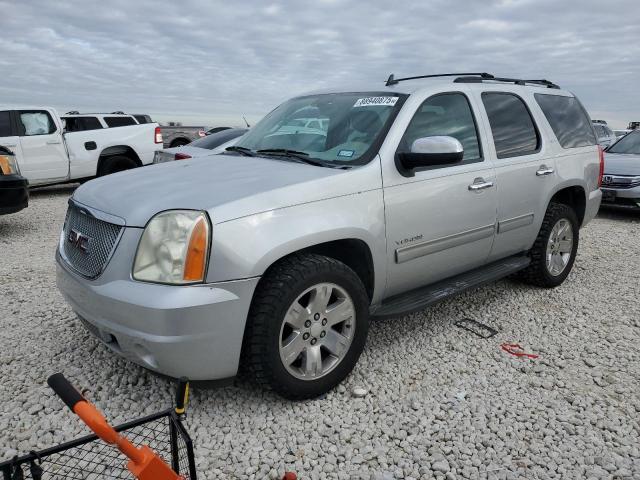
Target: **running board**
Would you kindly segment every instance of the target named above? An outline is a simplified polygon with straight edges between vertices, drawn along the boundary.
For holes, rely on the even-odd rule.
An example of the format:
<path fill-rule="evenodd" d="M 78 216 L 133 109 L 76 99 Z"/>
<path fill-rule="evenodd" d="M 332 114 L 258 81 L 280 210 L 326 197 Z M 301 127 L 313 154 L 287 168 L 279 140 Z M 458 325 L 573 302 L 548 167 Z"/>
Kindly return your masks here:
<path fill-rule="evenodd" d="M 498 280 L 526 268 L 530 263 L 530 257 L 519 255 L 507 258 L 470 271 L 441 281 L 434 284 L 416 289 L 409 292 L 392 297 L 382 302 L 376 310 L 371 312 L 373 317 L 387 317 L 400 316 L 421 310 L 430 305 L 444 299 L 461 293 L 469 289 L 478 287 Z"/>

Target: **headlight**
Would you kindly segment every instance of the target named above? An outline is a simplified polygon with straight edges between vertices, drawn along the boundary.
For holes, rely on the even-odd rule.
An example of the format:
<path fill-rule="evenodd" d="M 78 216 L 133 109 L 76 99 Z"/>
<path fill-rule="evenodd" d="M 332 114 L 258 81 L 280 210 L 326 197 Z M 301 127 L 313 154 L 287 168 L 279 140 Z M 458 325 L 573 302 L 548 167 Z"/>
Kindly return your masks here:
<path fill-rule="evenodd" d="M 15 156 L 13 155 L 4 154 L 0 153 L 0 166 L 1 174 L 8 175 L 17 174 L 21 174 Z"/>
<path fill-rule="evenodd" d="M 195 283 L 204 281 L 207 263 L 210 240 L 210 226 L 205 212 L 185 210 L 175 210 L 163 212 L 153 217 L 146 227 L 140 240 L 134 263 L 133 272 L 134 279 L 143 281 L 173 284 L 184 284 Z"/>

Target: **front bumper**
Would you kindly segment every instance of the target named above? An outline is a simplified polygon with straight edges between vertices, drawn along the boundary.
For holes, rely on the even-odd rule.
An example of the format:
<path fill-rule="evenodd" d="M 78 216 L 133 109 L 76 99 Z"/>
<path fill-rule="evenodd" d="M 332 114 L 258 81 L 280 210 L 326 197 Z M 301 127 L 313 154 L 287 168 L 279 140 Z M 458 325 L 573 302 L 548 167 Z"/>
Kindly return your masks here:
<path fill-rule="evenodd" d="M 172 286 L 153 284 L 124 279 L 96 282 L 85 279 L 70 271 L 58 252 L 57 258 L 57 286 L 89 331 L 114 352 L 144 367 L 173 378 L 186 377 L 192 380 L 215 380 L 233 377 L 237 372 L 246 320 L 253 293 L 259 278 L 191 286 Z"/>
<path fill-rule="evenodd" d="M 17 175 L 0 175 L 0 215 L 6 214 L 15 213 L 27 207 L 28 205 L 29 194 L 28 189 L 28 182 L 24 177 Z"/>
<path fill-rule="evenodd" d="M 613 188 L 601 187 L 603 195 L 602 205 L 623 207 L 625 208 L 640 209 L 640 187 L 630 188 Z"/>

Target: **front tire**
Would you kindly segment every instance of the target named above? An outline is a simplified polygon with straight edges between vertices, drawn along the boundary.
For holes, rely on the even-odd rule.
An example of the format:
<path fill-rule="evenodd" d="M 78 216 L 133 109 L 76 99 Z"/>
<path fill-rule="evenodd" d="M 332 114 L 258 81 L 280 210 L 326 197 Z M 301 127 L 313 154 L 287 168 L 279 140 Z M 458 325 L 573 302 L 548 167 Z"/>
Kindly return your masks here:
<path fill-rule="evenodd" d="M 531 264 L 522 273 L 521 278 L 528 283 L 545 288 L 552 288 L 561 285 L 569 274 L 574 263 L 579 242 L 579 223 L 574 210 L 565 204 L 551 203 L 548 208 L 542 223 L 540 231 L 530 252 Z"/>
<path fill-rule="evenodd" d="M 285 398 L 297 400 L 313 398 L 329 391 L 342 381 L 353 369 L 365 345 L 369 322 L 369 298 L 361 281 L 354 271 L 344 264 L 332 258 L 315 254 L 302 254 L 292 256 L 280 262 L 261 280 L 250 308 L 245 347 L 245 364 L 259 383 L 270 388 Z"/>

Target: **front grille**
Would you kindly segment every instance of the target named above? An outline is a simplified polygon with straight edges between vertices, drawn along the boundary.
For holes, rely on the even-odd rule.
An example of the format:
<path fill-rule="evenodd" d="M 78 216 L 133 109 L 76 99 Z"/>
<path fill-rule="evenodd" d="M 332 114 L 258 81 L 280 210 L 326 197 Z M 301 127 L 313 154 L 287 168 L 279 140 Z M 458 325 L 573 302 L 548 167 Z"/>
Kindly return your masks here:
<path fill-rule="evenodd" d="M 623 189 L 627 189 L 634 188 L 640 186 L 640 177 L 636 176 L 629 176 L 607 175 L 606 173 L 603 177 L 602 186 L 604 188 Z"/>
<path fill-rule="evenodd" d="M 96 218 L 87 212 L 70 203 L 67 213 L 64 228 L 63 248 L 65 258 L 72 268 L 82 275 L 88 278 L 94 278 L 101 274 L 109 259 L 119 237 L 122 227 Z"/>

